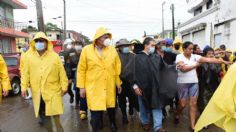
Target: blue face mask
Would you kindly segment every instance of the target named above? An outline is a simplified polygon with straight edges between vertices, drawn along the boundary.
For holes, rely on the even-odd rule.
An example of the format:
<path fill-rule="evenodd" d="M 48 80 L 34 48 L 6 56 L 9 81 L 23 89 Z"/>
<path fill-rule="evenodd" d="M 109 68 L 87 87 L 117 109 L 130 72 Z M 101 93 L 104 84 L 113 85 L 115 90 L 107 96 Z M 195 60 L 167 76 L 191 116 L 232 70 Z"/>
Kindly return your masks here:
<path fill-rule="evenodd" d="M 22 48 L 22 51 L 25 52 L 28 50 L 26 48 Z"/>
<path fill-rule="evenodd" d="M 172 48 L 166 47 L 167 48 L 163 51 L 168 52 L 172 52 Z"/>
<path fill-rule="evenodd" d="M 35 47 L 37 51 L 41 51 L 45 49 L 45 44 L 42 42 L 36 42 Z"/>
<path fill-rule="evenodd" d="M 166 49 L 166 46 L 162 46 L 161 49 L 163 51 L 167 50 Z"/>
<path fill-rule="evenodd" d="M 125 47 L 122 49 L 122 53 L 126 53 L 125 54 L 129 53 L 130 50 L 129 47 Z"/>
<path fill-rule="evenodd" d="M 151 47 L 149 50 L 149 54 L 151 54 L 155 52 L 155 47 Z"/>

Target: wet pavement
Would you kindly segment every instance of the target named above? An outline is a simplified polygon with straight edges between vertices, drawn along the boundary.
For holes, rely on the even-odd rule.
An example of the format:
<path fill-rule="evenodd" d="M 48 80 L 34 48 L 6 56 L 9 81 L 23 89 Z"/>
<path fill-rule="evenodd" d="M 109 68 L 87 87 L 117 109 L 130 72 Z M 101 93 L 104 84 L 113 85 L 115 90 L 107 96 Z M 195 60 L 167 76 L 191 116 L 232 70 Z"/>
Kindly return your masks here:
<path fill-rule="evenodd" d="M 25 100 L 18 96 L 13 97 L 9 97 L 4 99 L 3 104 L 0 105 L 0 126 L 1 132 L 46 132 L 45 126 L 40 126 L 37 122 L 37 120 L 34 115 L 33 106 L 31 100 Z M 89 120 L 80 121 L 79 114 L 77 109 L 76 109 L 74 104 L 69 104 L 69 97 L 67 94 L 64 98 L 65 113 L 61 117 L 61 121 L 65 132 L 90 132 L 91 128 L 89 124 Z M 173 120 L 173 113 L 170 113 L 164 121 L 164 128 L 169 132 L 188 132 L 189 124 L 188 115 L 186 114 L 183 115 L 178 126 L 174 125 Z M 118 130 L 120 132 L 142 132 L 142 129 L 140 125 L 137 113 L 133 116 L 129 118 L 129 125 L 122 125 L 121 113 L 119 109 L 117 109 L 117 116 L 116 114 Z M 102 132 L 110 132 L 108 118 L 104 113 L 104 127 Z M 220 129 L 213 126 L 208 127 L 210 128 L 202 131 L 205 132 L 223 132 Z M 185 113 L 187 113 L 186 111 L 185 109 Z"/>

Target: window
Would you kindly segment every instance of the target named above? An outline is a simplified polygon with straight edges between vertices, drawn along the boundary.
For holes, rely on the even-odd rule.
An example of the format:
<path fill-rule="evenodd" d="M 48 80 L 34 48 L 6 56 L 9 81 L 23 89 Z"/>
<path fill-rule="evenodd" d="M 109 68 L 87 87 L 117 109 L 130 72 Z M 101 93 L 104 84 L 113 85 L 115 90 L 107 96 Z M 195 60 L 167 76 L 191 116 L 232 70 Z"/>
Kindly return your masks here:
<path fill-rule="evenodd" d="M 5 63 L 6 61 L 7 66 L 17 66 L 18 65 L 18 61 L 17 58 L 13 57 L 4 57 Z"/>
<path fill-rule="evenodd" d="M 207 9 L 210 9 L 213 5 L 213 4 L 212 0 L 209 0 L 207 3 Z"/>
<path fill-rule="evenodd" d="M 194 11 L 194 16 L 198 15 L 198 14 L 202 13 L 202 6 L 200 7 L 195 10 Z"/>
<path fill-rule="evenodd" d="M 215 34 L 214 37 L 214 45 L 215 47 L 219 47 L 221 44 L 222 34 L 220 32 L 219 34 Z"/>
<path fill-rule="evenodd" d="M 56 36 L 57 40 L 60 40 L 60 34 L 57 34 Z"/>

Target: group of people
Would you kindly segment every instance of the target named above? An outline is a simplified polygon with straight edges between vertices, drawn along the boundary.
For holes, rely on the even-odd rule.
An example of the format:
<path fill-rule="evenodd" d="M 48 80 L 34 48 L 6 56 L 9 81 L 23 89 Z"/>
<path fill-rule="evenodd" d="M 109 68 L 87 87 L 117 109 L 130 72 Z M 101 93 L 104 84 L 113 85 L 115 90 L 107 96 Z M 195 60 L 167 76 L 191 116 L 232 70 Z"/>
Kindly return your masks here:
<path fill-rule="evenodd" d="M 21 58 L 21 89 L 23 98 L 27 96 L 27 88 L 31 89 L 35 115 L 40 117 L 39 123 L 46 125 L 48 131 L 53 131 L 54 126 L 58 132 L 62 132 L 63 128 L 60 122 L 60 115 L 64 113 L 63 97 L 67 92 L 70 96 L 70 103 L 74 103 L 74 96 L 76 105 L 80 110 L 80 119 L 87 119 L 88 109 L 91 114 L 91 118 L 90 122 L 93 132 L 97 132 L 103 129 L 103 117 L 104 111 L 107 111 L 110 123 L 111 132 L 117 132 L 116 119 L 116 106 L 119 106 L 122 114 L 122 120 L 123 124 L 129 123 L 128 114 L 133 115 L 135 110 L 139 112 L 139 117 L 144 131 L 149 131 L 152 123 L 154 132 L 166 132 L 162 124 L 163 119 L 166 115 L 166 107 L 168 104 L 172 110 L 175 105 L 174 123 L 178 124 L 183 110 L 189 102 L 190 122 L 190 131 L 193 131 L 196 123 L 198 107 L 201 114 L 208 103 L 221 81 L 229 66 L 236 59 L 231 57 L 224 45 L 214 50 L 214 49 L 207 45 L 201 53 L 200 47 L 189 41 L 182 43 L 180 39 L 161 39 L 155 40 L 147 36 L 141 44 L 138 40 L 129 41 L 126 39 L 120 39 L 115 46 L 111 45 L 112 34 L 102 27 L 96 31 L 92 44 L 85 46 L 81 43 L 76 43 L 72 40 L 65 41 L 64 46 L 64 51 L 58 55 L 53 50 L 53 46 L 44 33 L 40 32 L 36 34 L 28 50 Z M 5 73 L 0 75 L 5 97 L 7 95 L 9 79 L 5 69 L 1 70 Z M 127 100 L 129 103 L 127 115 Z M 75 91 L 75 96 L 72 90 L 72 86 Z M 1 65 L 5 64 L 0 60 Z"/>

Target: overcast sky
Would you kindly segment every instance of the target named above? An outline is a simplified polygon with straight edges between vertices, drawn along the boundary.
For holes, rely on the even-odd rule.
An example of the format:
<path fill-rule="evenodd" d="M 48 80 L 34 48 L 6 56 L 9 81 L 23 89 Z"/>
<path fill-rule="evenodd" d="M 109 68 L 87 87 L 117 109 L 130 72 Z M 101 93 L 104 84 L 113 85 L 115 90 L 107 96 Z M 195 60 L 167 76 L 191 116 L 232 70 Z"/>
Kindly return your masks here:
<path fill-rule="evenodd" d="M 66 0 L 67 6 L 67 29 L 76 31 L 82 33 L 92 39 L 94 35 L 97 28 L 103 26 L 109 29 L 112 33 L 115 40 L 122 38 L 127 38 L 130 40 L 134 38 L 140 39 L 143 35 L 145 30 L 149 34 L 153 34 L 160 33 L 162 29 L 161 16 L 161 5 L 164 0 Z M 171 14 L 170 7 L 171 3 L 175 3 L 175 16 L 176 22 L 183 22 L 191 18 L 191 14 L 187 13 L 188 8 L 185 0 L 166 0 L 166 3 L 164 7 L 165 25 L 165 29 L 171 29 Z M 43 6 L 43 10 L 45 22 L 51 22 L 61 27 L 62 18 L 55 20 L 51 19 L 63 15 L 63 0 L 42 0 Z M 24 10 L 15 10 L 14 13 L 15 20 L 21 22 L 29 22 L 27 21 L 32 20 L 36 26 L 36 18 L 35 0 L 18 0 L 20 1 L 28 6 L 28 9 Z"/>

